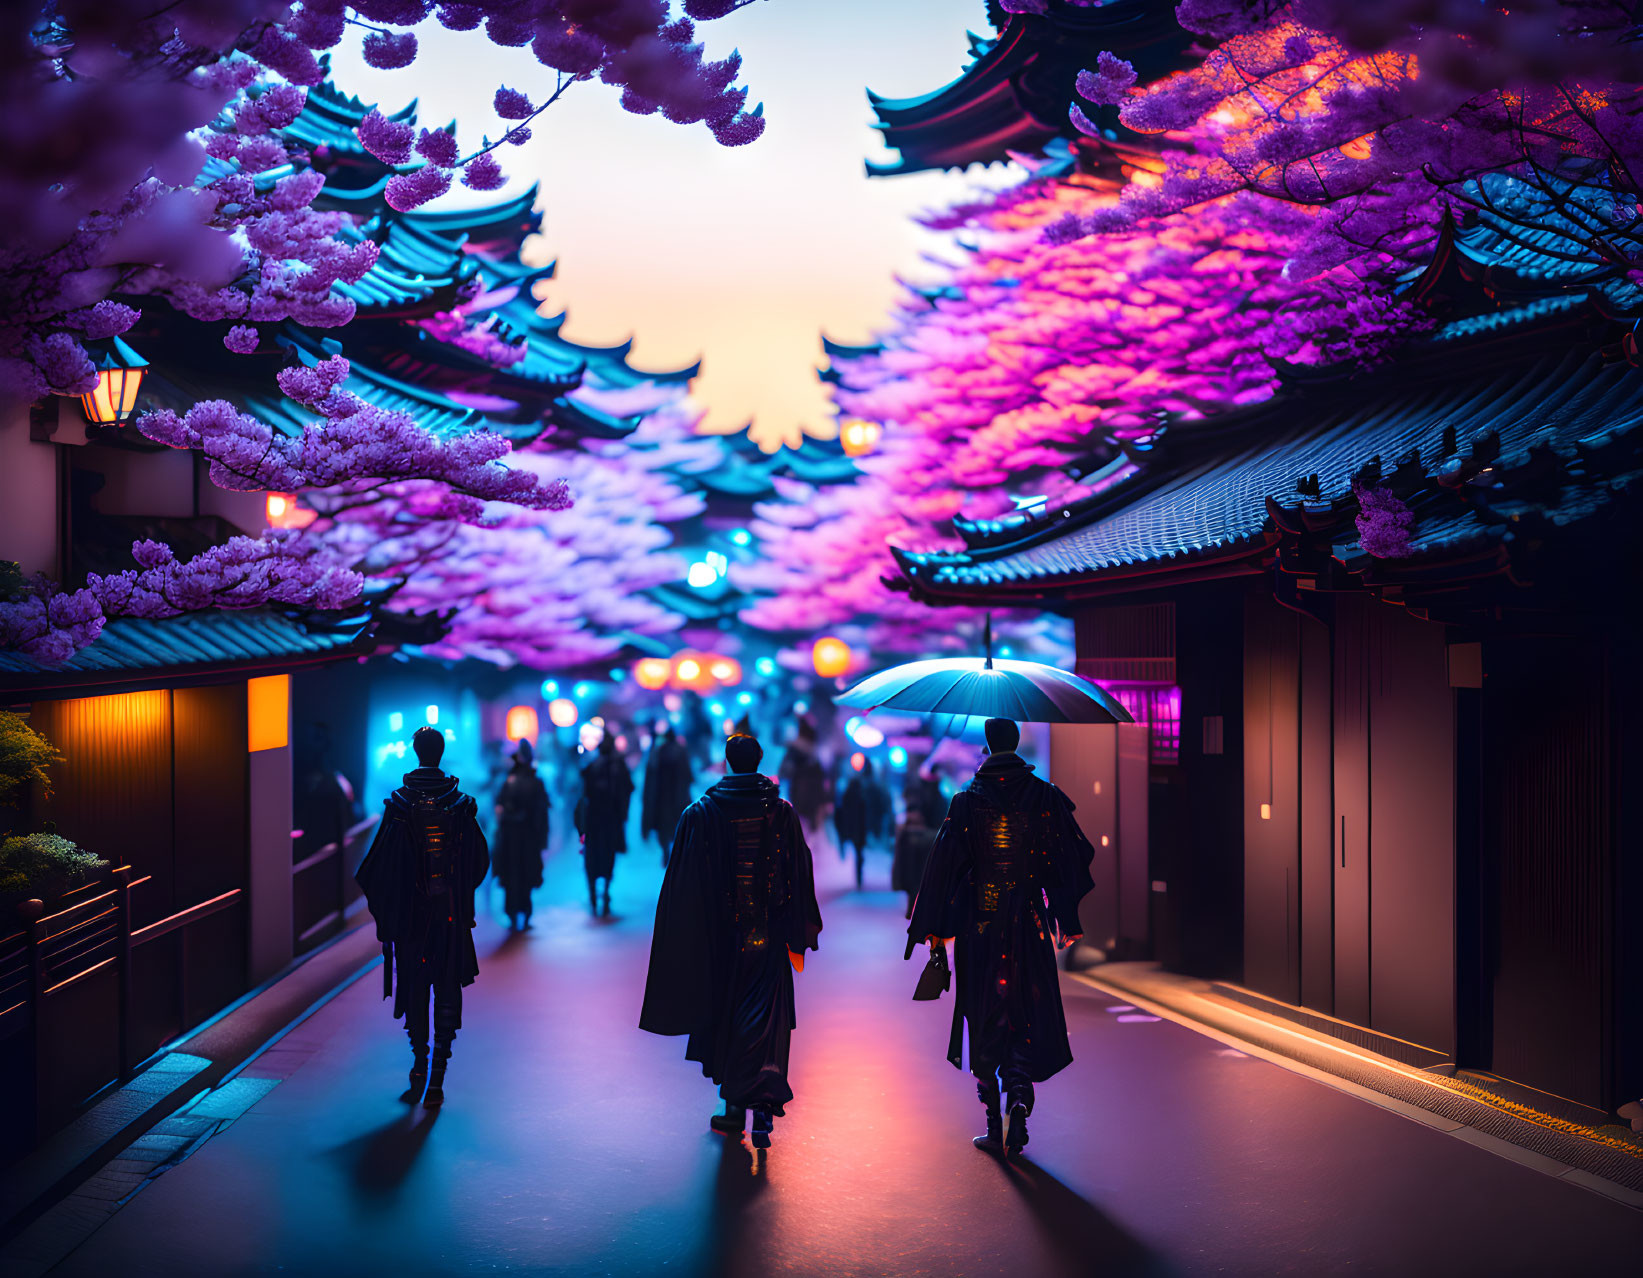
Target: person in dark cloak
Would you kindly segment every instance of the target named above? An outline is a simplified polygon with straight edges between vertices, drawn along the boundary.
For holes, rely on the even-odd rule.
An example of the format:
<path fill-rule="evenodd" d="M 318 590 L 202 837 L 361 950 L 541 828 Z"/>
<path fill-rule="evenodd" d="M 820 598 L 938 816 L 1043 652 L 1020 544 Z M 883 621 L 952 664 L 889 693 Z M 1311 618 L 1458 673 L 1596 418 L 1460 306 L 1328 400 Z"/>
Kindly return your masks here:
<path fill-rule="evenodd" d="M 576 810 L 576 826 L 582 838 L 585 874 L 587 878 L 591 910 L 597 916 L 610 917 L 610 894 L 616 854 L 627 850 L 626 829 L 630 802 L 634 787 L 629 766 L 617 750 L 614 731 L 608 726 L 600 741 L 593 761 L 582 769 L 583 794 Z M 602 901 L 598 891 L 599 880 L 605 882 Z"/>
<path fill-rule="evenodd" d="M 792 1030 L 795 1025 L 794 972 L 803 970 L 805 952 L 817 948 L 822 923 L 815 894 L 811 854 L 793 806 L 780 798 L 776 782 L 756 772 L 763 751 L 755 737 L 737 733 L 725 743 L 727 774 L 686 810 L 680 822 L 658 903 L 640 1028 L 660 1035 L 688 1035 L 686 1053 L 719 1087 L 725 1110 L 710 1121 L 715 1131 L 739 1137 L 751 1109 L 754 1147 L 767 1148 L 774 1120 L 794 1097 L 787 1078 Z"/>
<path fill-rule="evenodd" d="M 948 800 L 943 790 L 939 765 L 931 764 L 926 770 L 912 770 L 904 786 L 903 793 L 904 808 L 910 809 L 916 806 L 920 811 L 926 826 L 933 831 L 939 828 L 947 813 Z"/>
<path fill-rule="evenodd" d="M 813 834 L 828 799 L 828 781 L 826 769 L 817 755 L 817 739 L 815 725 L 809 718 L 801 718 L 794 740 L 788 746 L 779 769 L 779 778 L 787 785 L 787 797 L 803 823 L 807 834 Z"/>
<path fill-rule="evenodd" d="M 418 728 L 412 742 L 419 766 L 403 776 L 404 784 L 388 798 L 382 823 L 356 877 L 374 919 L 384 955 L 384 997 L 394 996 L 393 1014 L 404 1019 L 414 1058 L 405 1099 L 432 1107 L 442 1104 L 444 1078 L 456 1032 L 461 1026 L 462 990 L 477 977 L 478 965 L 472 935 L 475 919 L 474 896 L 490 865 L 487 844 L 476 817 L 477 803 L 459 789 L 459 780 L 440 771 L 445 739 L 436 728 Z M 429 1061 L 429 1002 L 433 1011 L 432 1070 Z"/>
<path fill-rule="evenodd" d="M 1011 720 L 991 719 L 984 726 L 989 752 L 969 786 L 955 795 L 928 858 L 908 929 L 907 957 L 921 941 L 933 950 L 955 937 L 955 1008 L 948 1048 L 948 1061 L 961 1069 L 963 1028 L 968 1025 L 970 1064 L 986 1114 L 986 1133 L 974 1141 L 979 1148 L 1016 1152 L 1027 1144 L 1026 1120 L 1034 1106 L 1034 1087 L 1072 1062 L 1054 951 L 1080 940 L 1078 904 L 1094 886 L 1089 870 L 1094 851 L 1074 820 L 1074 804 L 1051 782 L 1038 778 L 1016 752 L 1020 730 Z"/>
<path fill-rule="evenodd" d="M 646 763 L 641 810 L 641 834 L 654 837 L 661 847 L 664 868 L 668 861 L 673 835 L 680 817 L 691 801 L 693 777 L 689 750 L 667 722 L 663 721 L 657 728 L 656 742 Z"/>
<path fill-rule="evenodd" d="M 847 849 L 855 851 L 855 886 L 859 889 L 863 886 L 865 851 L 871 840 L 883 832 L 885 804 L 882 791 L 876 784 L 871 760 L 864 760 L 861 771 L 851 774 L 834 807 L 834 826 L 840 842 L 841 857 L 847 855 Z"/>
<path fill-rule="evenodd" d="M 504 905 L 511 931 L 531 928 L 532 892 L 543 883 L 543 858 L 550 832 L 549 803 L 546 787 L 534 768 L 534 752 L 528 740 L 521 739 L 513 756 L 513 766 L 502 783 L 496 800 L 497 837 L 493 863 L 495 877 L 504 889 Z"/>
<path fill-rule="evenodd" d="M 905 892 L 907 900 L 905 916 L 911 920 L 915 898 L 921 882 L 936 832 L 925 823 L 922 811 L 916 805 L 907 809 L 903 824 L 896 836 L 892 868 L 892 890 Z"/>

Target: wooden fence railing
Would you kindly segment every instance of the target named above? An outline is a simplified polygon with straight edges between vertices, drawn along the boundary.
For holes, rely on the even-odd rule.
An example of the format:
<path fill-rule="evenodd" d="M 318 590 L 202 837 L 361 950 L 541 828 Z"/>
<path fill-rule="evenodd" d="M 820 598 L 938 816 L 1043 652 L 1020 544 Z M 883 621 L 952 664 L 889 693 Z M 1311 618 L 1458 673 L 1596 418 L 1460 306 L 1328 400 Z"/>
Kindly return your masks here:
<path fill-rule="evenodd" d="M 130 865 L 121 865 L 107 879 L 66 894 L 48 916 L 41 900 L 27 900 L 16 907 L 22 928 L 0 938 L 0 1042 L 27 1033 L 35 1080 L 48 1078 L 53 1067 L 48 1048 L 54 1037 L 45 1032 L 62 995 L 101 972 L 112 968 L 116 983 L 118 1073 L 123 1078 L 147 1052 L 138 1052 L 132 1029 L 132 977 L 136 952 L 164 937 L 177 932 L 176 995 L 179 1018 L 186 1020 L 189 1003 L 188 929 L 192 924 L 240 904 L 244 891 L 235 888 L 140 928 L 132 927 L 131 891 L 150 881 L 149 876 L 133 879 Z"/>
<path fill-rule="evenodd" d="M 380 820 L 380 814 L 372 814 L 346 831 L 341 840 L 328 843 L 293 865 L 293 950 L 299 955 L 327 939 L 342 927 L 352 907 L 361 897 L 352 875 L 363 855 L 364 847 Z"/>

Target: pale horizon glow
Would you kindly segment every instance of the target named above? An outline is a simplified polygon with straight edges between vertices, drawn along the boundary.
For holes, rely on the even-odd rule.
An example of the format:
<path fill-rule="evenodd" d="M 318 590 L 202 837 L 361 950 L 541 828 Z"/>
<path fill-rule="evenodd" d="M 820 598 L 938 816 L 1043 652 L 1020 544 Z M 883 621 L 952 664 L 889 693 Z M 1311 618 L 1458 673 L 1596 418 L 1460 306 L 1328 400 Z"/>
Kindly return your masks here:
<path fill-rule="evenodd" d="M 545 233 L 527 246 L 526 260 L 559 263 L 543 309 L 568 312 L 567 337 L 598 346 L 633 339 L 632 364 L 657 371 L 703 362 L 692 392 L 711 431 L 733 431 L 754 421 L 754 437 L 766 448 L 798 443 L 800 429 L 825 438 L 836 433 L 831 406 L 815 374 L 822 361 L 821 334 L 846 342 L 869 341 L 899 297 L 896 277 L 919 279 L 929 271 L 922 255 L 947 251 L 944 239 L 914 226 L 910 217 L 1010 179 L 1007 168 L 867 180 L 863 161 L 889 158 L 878 142 L 864 88 L 891 96 L 922 94 L 955 78 L 967 59 L 966 26 L 987 29 L 980 0 L 770 0 L 701 27 L 713 57 L 740 47 L 751 102 L 764 101 L 768 126 L 762 139 L 745 148 L 720 148 L 704 128 L 624 113 L 614 91 L 596 81 L 575 85 L 539 119 L 531 142 L 500 154 L 510 185 L 485 201 L 540 183 Z M 429 22 L 419 28 L 422 56 L 404 72 L 379 72 L 363 65 L 356 33 L 332 56 L 340 88 L 393 110 L 417 96 L 420 124 L 429 128 L 457 119 L 464 153 L 497 124 L 489 99 L 502 82 L 540 100 L 552 75 L 524 50 L 500 50 L 472 33 L 451 33 Z M 460 189 L 435 208 L 477 202 L 480 197 Z"/>

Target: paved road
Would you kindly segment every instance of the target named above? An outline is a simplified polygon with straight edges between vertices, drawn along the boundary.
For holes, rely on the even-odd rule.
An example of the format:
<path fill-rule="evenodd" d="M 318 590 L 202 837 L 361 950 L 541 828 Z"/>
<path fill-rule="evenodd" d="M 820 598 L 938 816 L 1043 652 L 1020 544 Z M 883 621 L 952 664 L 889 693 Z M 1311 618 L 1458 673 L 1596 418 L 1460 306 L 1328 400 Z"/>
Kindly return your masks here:
<path fill-rule="evenodd" d="M 53 1273 L 68 1275 L 320 1274 L 825 1275 L 1391 1274 L 1409 1276 L 1634 1274 L 1643 1246 L 1643 1215 L 1170 1023 L 1113 1011 L 1114 1001 L 1073 980 L 1065 984 L 1077 1063 L 1042 1089 L 1027 1160 L 1007 1167 L 968 1145 L 981 1116 L 970 1082 L 943 1061 L 949 1003 L 912 1004 L 917 963 L 901 963 L 901 900 L 884 891 L 850 892 L 837 856 L 821 854 L 825 934 L 800 982 L 793 1104 L 761 1166 L 708 1131 L 714 1089 L 682 1057 L 682 1044 L 635 1030 L 659 867 L 650 851 L 630 853 L 618 869 L 615 922 L 587 919 L 575 852 L 553 856 L 534 932 L 518 939 L 481 925 L 482 975 L 470 995 L 441 1113 L 399 1104 L 408 1051 L 369 977 L 329 1004 L 261 1063 L 261 1072 L 288 1076 L 240 1120 L 140 1193 Z M 869 885 L 887 880 L 886 856 L 869 865 Z"/>

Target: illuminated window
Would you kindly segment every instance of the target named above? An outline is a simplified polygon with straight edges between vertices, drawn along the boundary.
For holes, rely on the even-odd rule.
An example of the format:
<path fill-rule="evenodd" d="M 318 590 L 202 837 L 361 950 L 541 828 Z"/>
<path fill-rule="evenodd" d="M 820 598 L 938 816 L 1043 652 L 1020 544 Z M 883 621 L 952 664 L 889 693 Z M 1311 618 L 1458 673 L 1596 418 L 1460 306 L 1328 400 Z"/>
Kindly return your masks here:
<path fill-rule="evenodd" d="M 253 752 L 286 747 L 289 743 L 289 675 L 277 675 L 250 679 L 247 684 L 248 750 Z"/>
<path fill-rule="evenodd" d="M 1150 731 L 1150 760 L 1154 763 L 1172 765 L 1179 763 L 1180 743 L 1181 694 L 1179 686 L 1164 684 L 1122 684 L 1102 682 L 1102 686 L 1128 711 L 1135 722 L 1148 724 Z"/>

